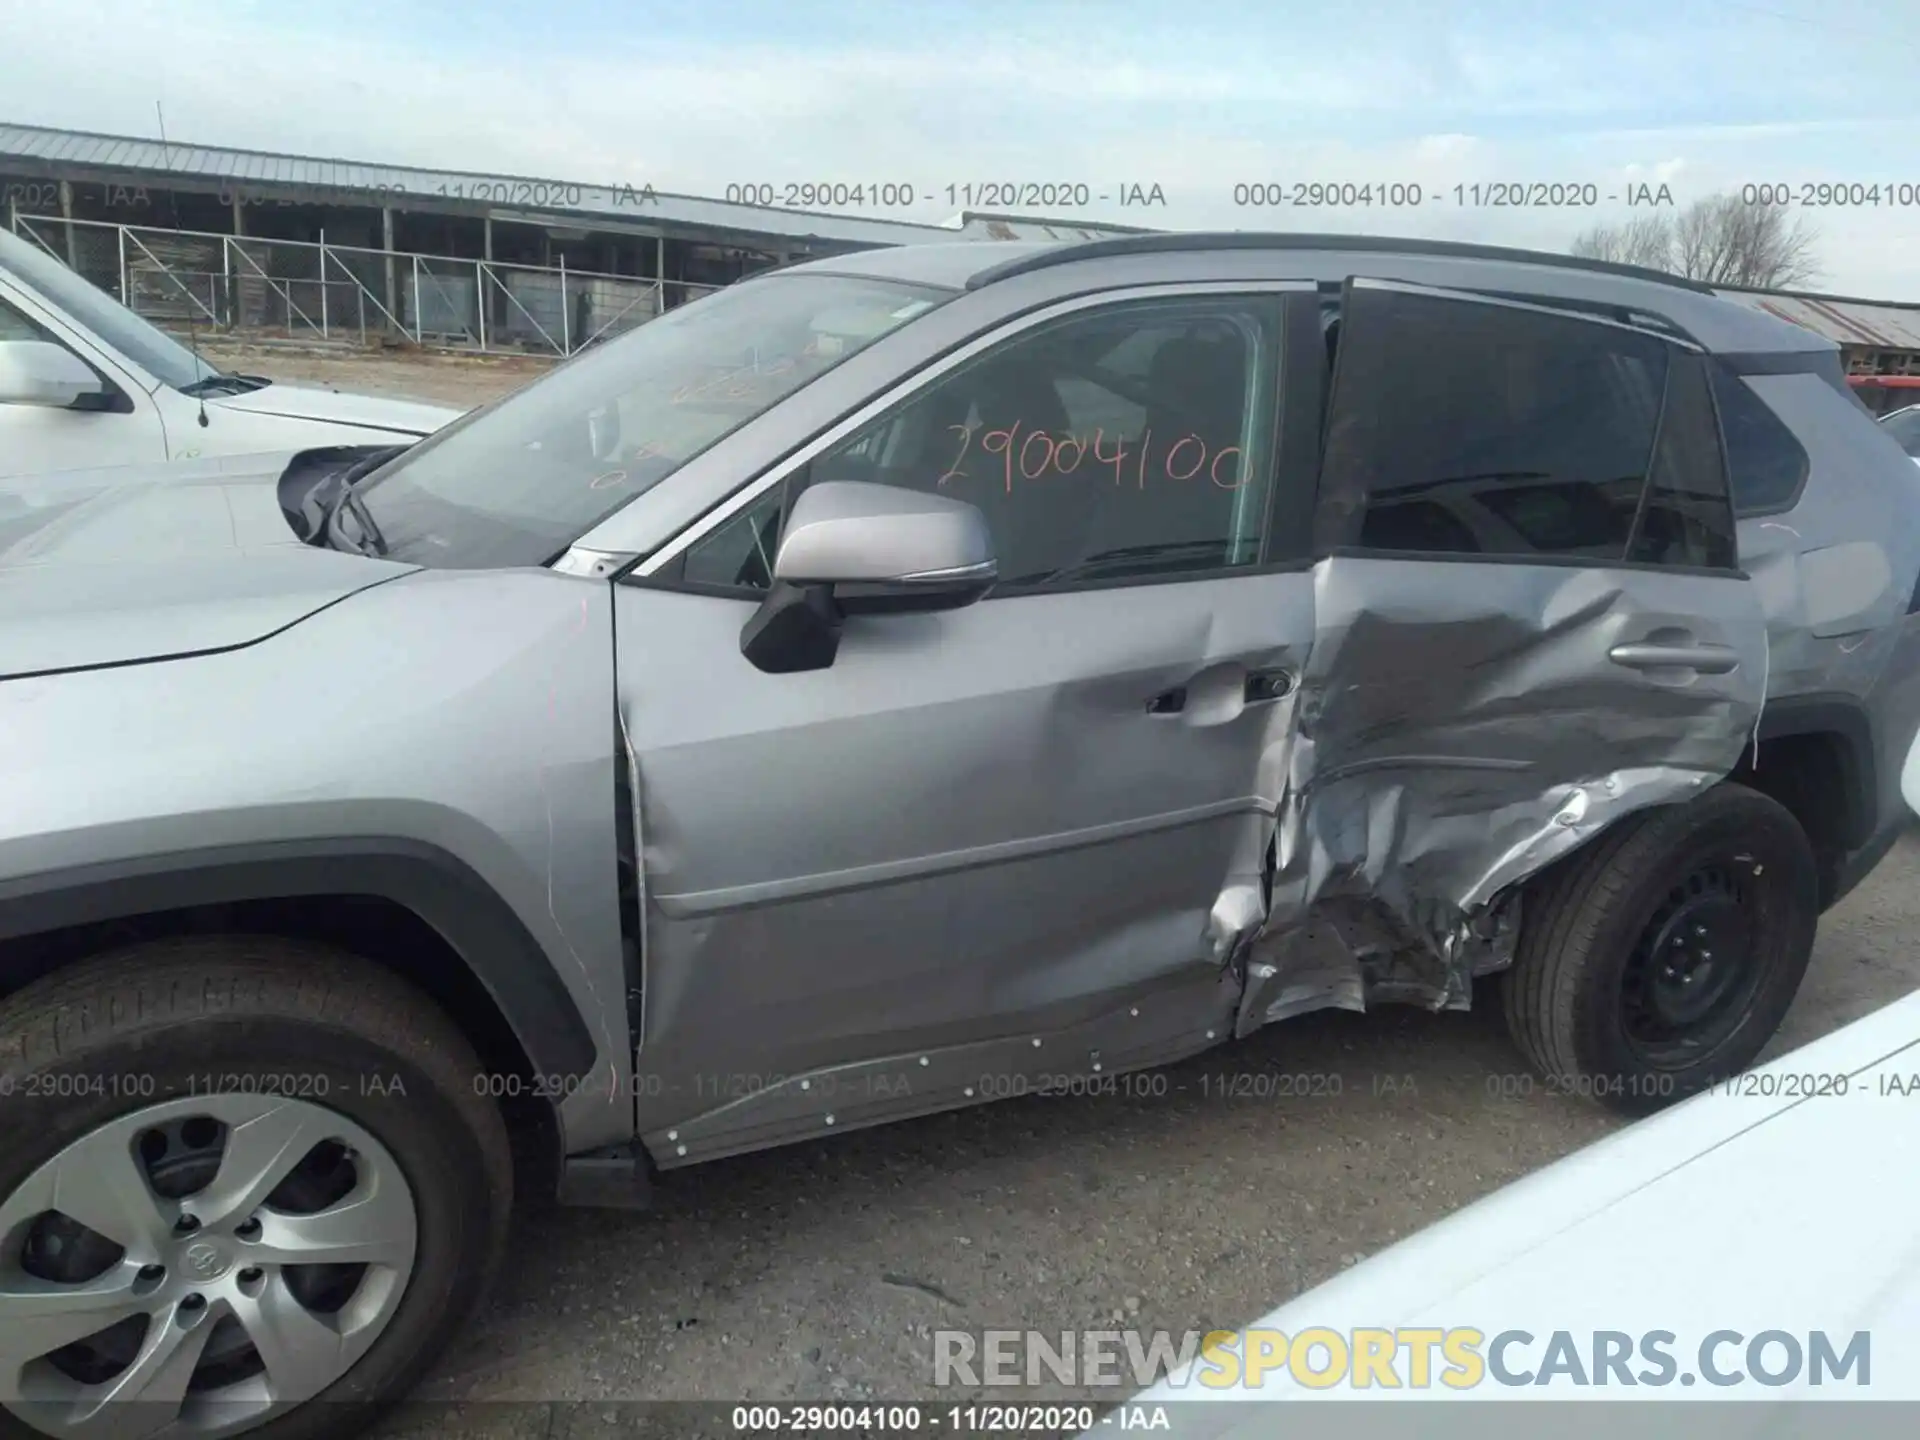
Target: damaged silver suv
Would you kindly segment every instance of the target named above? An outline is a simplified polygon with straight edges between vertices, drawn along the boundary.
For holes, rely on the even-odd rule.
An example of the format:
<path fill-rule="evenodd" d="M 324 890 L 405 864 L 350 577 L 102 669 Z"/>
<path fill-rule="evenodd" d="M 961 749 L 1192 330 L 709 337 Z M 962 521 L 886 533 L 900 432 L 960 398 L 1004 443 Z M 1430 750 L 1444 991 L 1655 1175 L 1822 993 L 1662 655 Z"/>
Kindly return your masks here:
<path fill-rule="evenodd" d="M 1017 1093 L 1040 1076 L 1116 1077 L 1323 1006 L 1466 1006 L 1485 976 L 1533 1064 L 1624 1112 L 1647 1112 L 1750 1064 L 1794 998 L 1820 915 L 1876 862 L 1898 829 L 1900 764 L 1920 722 L 1920 491 L 1901 448 L 1849 396 L 1831 344 L 1656 273 L 1473 246 L 1244 235 L 904 248 L 811 263 L 749 281 L 666 315 L 409 449 L 177 466 L 164 481 L 78 475 L 0 495 L 0 720 L 8 762 L 0 876 L 0 1404 L 45 1434 L 80 1434 L 132 1401 L 125 1424 L 345 1434 L 421 1372 L 485 1289 L 517 1184 L 581 1203 L 640 1203 L 657 1170 Z"/>

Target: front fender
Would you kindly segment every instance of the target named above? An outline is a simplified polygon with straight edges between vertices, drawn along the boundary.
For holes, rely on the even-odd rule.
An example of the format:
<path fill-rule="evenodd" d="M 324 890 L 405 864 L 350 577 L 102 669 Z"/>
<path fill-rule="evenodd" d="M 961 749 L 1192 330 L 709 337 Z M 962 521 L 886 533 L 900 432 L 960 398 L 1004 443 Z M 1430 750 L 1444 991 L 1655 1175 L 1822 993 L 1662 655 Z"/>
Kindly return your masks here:
<path fill-rule="evenodd" d="M 521 571 L 418 571 L 363 590 L 259 642 L 225 652 L 0 681 L 6 804 L 0 807 L 0 887 L 25 905 L 26 924 L 102 906 L 172 909 L 203 899 L 356 892 L 387 896 L 415 911 L 461 953 L 506 1014 L 540 1072 L 570 1077 L 558 1118 L 570 1151 L 623 1142 L 633 1135 L 627 965 L 619 927 L 611 597 L 604 582 Z"/>
<path fill-rule="evenodd" d="M 80 866 L 0 882 L 0 941 L 182 908 L 319 895 L 371 895 L 401 904 L 434 929 L 473 971 L 540 1076 L 582 1080 L 596 1063 L 595 1041 L 557 972 L 514 910 L 469 866 L 445 849 L 407 838 L 368 836 L 236 845 Z"/>

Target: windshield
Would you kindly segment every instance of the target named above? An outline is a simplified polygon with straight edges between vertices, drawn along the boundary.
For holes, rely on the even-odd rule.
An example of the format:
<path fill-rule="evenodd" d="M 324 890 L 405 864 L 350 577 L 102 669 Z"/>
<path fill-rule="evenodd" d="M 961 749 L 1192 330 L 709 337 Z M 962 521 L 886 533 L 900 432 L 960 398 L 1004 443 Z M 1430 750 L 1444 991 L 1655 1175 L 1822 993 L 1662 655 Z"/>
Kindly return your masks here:
<path fill-rule="evenodd" d="M 600 520 L 656 484 L 712 444 L 875 340 L 938 304 L 947 292 L 876 280 L 798 273 L 747 281 L 672 310 L 618 339 L 584 353 L 476 416 L 446 428 L 361 483 L 361 492 L 392 558 L 441 567 L 487 568 L 546 564 Z"/>
<path fill-rule="evenodd" d="M 71 316 L 75 323 L 171 388 L 183 389 L 220 373 L 171 337 L 33 243 L 0 228 L 0 272 L 39 296 L 50 307 Z"/>
<path fill-rule="evenodd" d="M 1884 427 L 1910 457 L 1920 457 L 1920 407 L 1911 407 L 1886 415 L 1882 421 Z"/>

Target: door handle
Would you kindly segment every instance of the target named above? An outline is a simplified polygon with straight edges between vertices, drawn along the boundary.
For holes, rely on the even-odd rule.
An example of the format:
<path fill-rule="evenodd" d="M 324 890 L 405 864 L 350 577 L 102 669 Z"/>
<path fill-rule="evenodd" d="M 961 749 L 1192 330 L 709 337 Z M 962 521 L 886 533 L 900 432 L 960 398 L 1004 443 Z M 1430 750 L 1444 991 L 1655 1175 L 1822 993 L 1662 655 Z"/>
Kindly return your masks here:
<path fill-rule="evenodd" d="M 1738 667 L 1738 652 L 1729 647 L 1708 644 L 1639 642 L 1616 645 L 1609 652 L 1609 658 L 1616 664 L 1642 670 L 1669 668 L 1684 668 L 1707 674 L 1726 674 Z"/>
<path fill-rule="evenodd" d="M 1240 681 L 1241 699 L 1244 705 L 1271 703 L 1292 693 L 1295 682 L 1292 672 L 1283 668 L 1242 672 Z M 1179 715 L 1186 711 L 1190 697 L 1190 686 L 1179 686 L 1162 691 L 1149 699 L 1146 705 L 1147 714 L 1157 716 Z M 1216 680 L 1222 680 L 1229 685 L 1233 683 L 1231 675 L 1221 675 L 1218 670 L 1211 670 L 1196 678 L 1200 683 L 1205 703 L 1210 710 L 1221 698 Z"/>
<path fill-rule="evenodd" d="M 1187 697 L 1187 689 L 1183 686 L 1163 691 L 1148 700 L 1146 707 L 1148 715 L 1173 715 L 1184 711 Z"/>

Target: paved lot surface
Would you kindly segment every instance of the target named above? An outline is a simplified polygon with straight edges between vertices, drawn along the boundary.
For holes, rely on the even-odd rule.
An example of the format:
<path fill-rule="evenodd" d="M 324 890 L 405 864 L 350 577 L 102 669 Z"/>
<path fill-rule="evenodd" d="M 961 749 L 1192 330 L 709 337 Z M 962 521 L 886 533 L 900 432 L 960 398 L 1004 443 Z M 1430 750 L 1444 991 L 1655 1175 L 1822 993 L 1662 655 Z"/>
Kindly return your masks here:
<path fill-rule="evenodd" d="M 501 1289 L 478 1327 L 421 1392 L 421 1398 L 466 1401 L 911 1398 L 932 1395 L 933 1329 L 1134 1327 L 1180 1331 L 1241 1325 L 1366 1255 L 1607 1132 L 1616 1122 L 1587 1102 L 1542 1093 L 1509 1047 L 1496 1015 L 1485 1003 L 1473 1013 L 1438 1016 L 1402 1010 L 1304 1017 L 1161 1073 L 1134 1098 L 1021 1099 L 708 1165 L 667 1177 L 654 1213 L 551 1211 L 521 1217 Z M 1810 975 L 1774 1051 L 1795 1047 L 1920 986 L 1920 838 L 1909 836 L 1866 883 L 1823 922 Z M 348 360 L 254 353 L 244 367 L 279 378 L 472 405 L 534 377 L 541 364 L 394 357 Z M 475 1433 L 546 1433 L 539 1411 L 478 1405 L 457 1426 Z M 392 1434 L 456 1428 L 440 1410 L 387 1427 Z"/>

